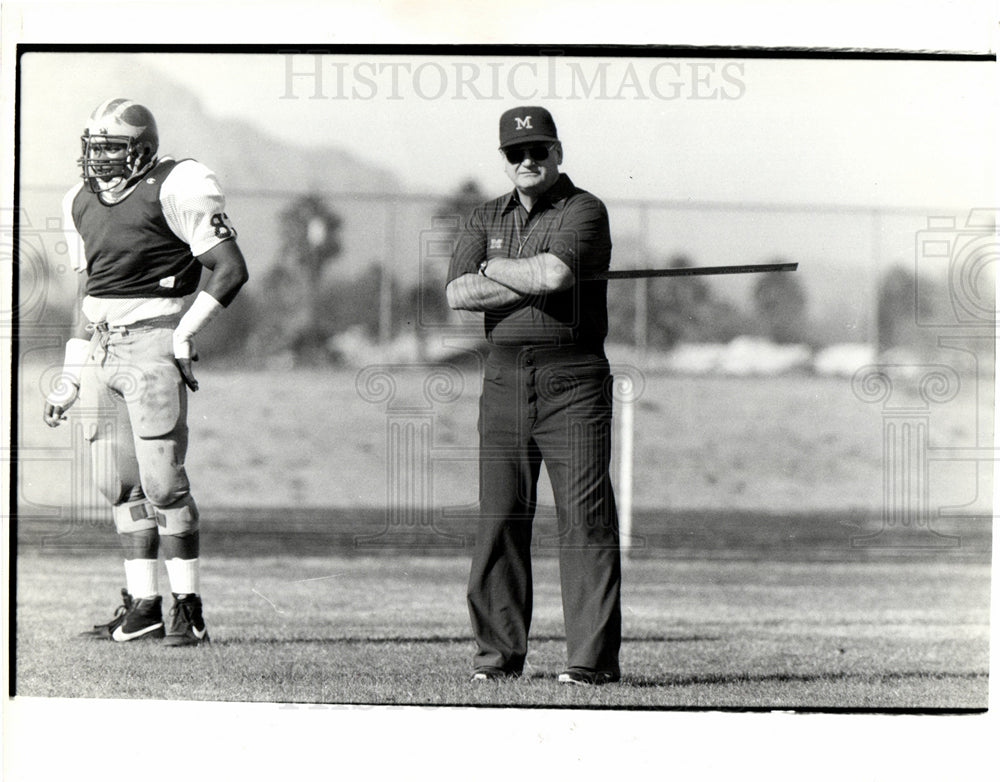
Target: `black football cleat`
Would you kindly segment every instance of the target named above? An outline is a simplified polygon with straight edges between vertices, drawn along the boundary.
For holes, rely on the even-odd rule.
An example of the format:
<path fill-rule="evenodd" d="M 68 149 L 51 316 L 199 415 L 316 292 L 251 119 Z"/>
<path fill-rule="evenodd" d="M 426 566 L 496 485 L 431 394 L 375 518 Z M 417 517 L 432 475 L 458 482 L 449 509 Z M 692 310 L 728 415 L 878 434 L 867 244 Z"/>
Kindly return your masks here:
<path fill-rule="evenodd" d="M 198 595 L 191 594 L 181 598 L 174 592 L 174 604 L 171 610 L 171 621 L 169 629 L 162 641 L 162 645 L 175 647 L 184 646 L 196 646 L 210 641 L 202 613 L 202 601 Z"/>
<path fill-rule="evenodd" d="M 148 639 L 164 638 L 164 625 L 162 615 L 162 598 L 158 596 L 135 600 L 126 589 L 121 589 L 123 604 L 117 608 L 114 616 L 110 622 L 100 625 L 95 625 L 91 630 L 81 633 L 82 637 L 98 640 L 108 640 L 121 643 Z"/>

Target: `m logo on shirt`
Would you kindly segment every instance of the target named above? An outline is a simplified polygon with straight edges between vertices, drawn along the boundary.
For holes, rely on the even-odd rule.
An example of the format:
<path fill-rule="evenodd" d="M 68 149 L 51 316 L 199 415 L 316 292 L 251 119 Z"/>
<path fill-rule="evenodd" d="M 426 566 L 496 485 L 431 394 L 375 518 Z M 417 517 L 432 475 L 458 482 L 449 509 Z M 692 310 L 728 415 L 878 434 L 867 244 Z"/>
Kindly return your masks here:
<path fill-rule="evenodd" d="M 518 131 L 529 129 L 533 129 L 531 122 L 533 116 L 529 115 L 523 118 L 519 117 L 515 117 L 515 122 L 517 132 Z"/>
<path fill-rule="evenodd" d="M 490 241 L 490 249 L 501 249 L 503 245 L 503 238 L 491 238 Z"/>

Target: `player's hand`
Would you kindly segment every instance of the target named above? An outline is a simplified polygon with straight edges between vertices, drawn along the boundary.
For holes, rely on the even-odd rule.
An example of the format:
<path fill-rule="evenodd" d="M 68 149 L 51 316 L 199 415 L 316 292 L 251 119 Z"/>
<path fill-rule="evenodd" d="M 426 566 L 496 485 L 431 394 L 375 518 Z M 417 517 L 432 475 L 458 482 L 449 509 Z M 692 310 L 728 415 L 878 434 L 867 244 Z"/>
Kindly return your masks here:
<path fill-rule="evenodd" d="M 194 375 L 193 370 L 193 361 L 197 361 L 198 357 L 195 355 L 191 358 L 174 358 L 185 384 L 193 392 L 198 390 L 199 384 Z"/>
<path fill-rule="evenodd" d="M 173 345 L 175 361 L 186 385 L 192 391 L 198 391 L 199 385 L 193 373 L 192 362 L 198 360 L 198 355 L 193 343 L 193 335 L 181 329 L 176 329 L 173 334 Z"/>
<path fill-rule="evenodd" d="M 46 398 L 43 413 L 43 421 L 51 428 L 59 426 L 61 422 L 66 420 L 65 412 L 71 407 L 78 397 L 79 387 L 74 383 L 64 383 L 65 388 L 60 388 L 53 392 Z"/>

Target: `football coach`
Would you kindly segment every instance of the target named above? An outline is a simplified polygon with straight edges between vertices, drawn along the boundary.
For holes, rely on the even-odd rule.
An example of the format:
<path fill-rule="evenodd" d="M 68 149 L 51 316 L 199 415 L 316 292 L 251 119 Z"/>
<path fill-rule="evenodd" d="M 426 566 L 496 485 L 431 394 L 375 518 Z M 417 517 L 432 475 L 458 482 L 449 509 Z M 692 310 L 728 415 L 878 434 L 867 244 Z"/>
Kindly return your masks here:
<path fill-rule="evenodd" d="M 472 681 L 514 678 L 523 674 L 532 612 L 531 542 L 541 464 L 546 464 L 557 512 L 560 581 L 567 643 L 567 664 L 557 680 L 570 685 L 600 685 L 618 681 L 621 632 L 619 530 L 610 470 L 613 379 L 603 346 L 608 331 L 607 282 L 587 278 L 610 267 L 611 245 L 607 208 L 597 197 L 577 187 L 560 169 L 564 153 L 552 115 L 541 106 L 523 106 L 503 112 L 499 122 L 500 158 L 514 190 L 475 209 L 463 227 L 450 262 L 446 292 L 450 308 L 482 312 L 488 346 L 479 416 L 480 514 L 467 595 L 476 645 Z"/>

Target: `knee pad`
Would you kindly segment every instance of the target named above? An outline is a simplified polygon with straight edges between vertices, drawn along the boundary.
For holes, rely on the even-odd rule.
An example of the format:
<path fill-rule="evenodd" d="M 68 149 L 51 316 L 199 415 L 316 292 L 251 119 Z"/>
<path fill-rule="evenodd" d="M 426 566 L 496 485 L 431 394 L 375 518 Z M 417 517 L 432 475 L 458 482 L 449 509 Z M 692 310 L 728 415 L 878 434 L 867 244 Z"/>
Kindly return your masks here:
<path fill-rule="evenodd" d="M 123 534 L 139 532 L 151 529 L 158 529 L 160 535 L 184 535 L 198 530 L 199 513 L 193 498 L 188 495 L 169 506 L 163 507 L 156 507 L 147 499 L 128 502 L 113 506 L 113 516 L 118 533 Z"/>
<path fill-rule="evenodd" d="M 199 530 L 199 513 L 197 507 L 192 497 L 188 494 L 176 502 L 168 506 L 161 506 L 154 508 L 157 516 L 156 523 L 159 529 L 160 535 L 184 535 Z"/>
<path fill-rule="evenodd" d="M 158 524 L 158 515 L 155 507 L 146 499 L 113 505 L 112 511 L 117 533 L 124 534 L 134 533 L 157 528 Z"/>

